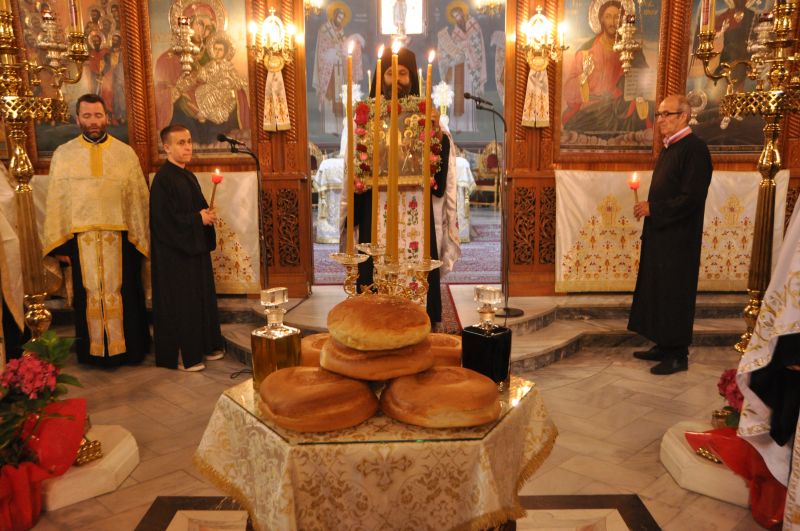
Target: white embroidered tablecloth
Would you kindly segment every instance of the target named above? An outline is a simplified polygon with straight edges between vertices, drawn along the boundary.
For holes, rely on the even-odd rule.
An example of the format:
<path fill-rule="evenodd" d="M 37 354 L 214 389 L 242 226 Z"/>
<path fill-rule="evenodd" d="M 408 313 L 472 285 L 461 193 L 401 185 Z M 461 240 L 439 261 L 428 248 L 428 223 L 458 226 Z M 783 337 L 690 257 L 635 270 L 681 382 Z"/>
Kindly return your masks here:
<path fill-rule="evenodd" d="M 638 267 L 642 223 L 632 216 L 634 196 L 627 183 L 632 172 L 601 172 L 570 170 L 556 170 L 556 290 L 571 292 L 610 291 L 630 291 L 634 290 Z M 744 291 L 747 284 L 760 174 L 755 172 L 714 171 L 706 202 L 698 288 L 702 291 Z M 773 264 L 782 242 L 789 172 L 785 170 L 776 175 L 775 208 L 773 238 Z M 642 183 L 638 193 L 641 201 L 647 200 L 652 171 L 637 171 Z"/>
<path fill-rule="evenodd" d="M 315 230 L 315 243 L 339 243 L 339 232 L 338 223 L 344 171 L 344 158 L 330 158 L 322 161 L 313 179 L 315 189 L 319 194 L 319 200 Z M 462 242 L 468 242 L 470 238 L 470 223 L 468 199 L 476 185 L 469 163 L 465 158 L 457 157 L 457 182 L 458 186 L 457 203 L 457 210 L 459 225 L 459 235 Z"/>
<path fill-rule="evenodd" d="M 219 399 L 195 455 L 195 464 L 211 481 L 249 510 L 255 529 L 296 530 L 356 529 L 361 530 L 487 528 L 524 515 L 516 493 L 551 452 L 558 431 L 546 413 L 542 398 L 532 382 L 513 377 L 510 387 L 502 396 L 504 412 L 498 421 L 478 428 L 431 430 L 408 425 L 378 414 L 355 428 L 325 433 L 303 434 L 278 428 L 259 416 L 260 400 L 250 380 L 227 390 Z"/>

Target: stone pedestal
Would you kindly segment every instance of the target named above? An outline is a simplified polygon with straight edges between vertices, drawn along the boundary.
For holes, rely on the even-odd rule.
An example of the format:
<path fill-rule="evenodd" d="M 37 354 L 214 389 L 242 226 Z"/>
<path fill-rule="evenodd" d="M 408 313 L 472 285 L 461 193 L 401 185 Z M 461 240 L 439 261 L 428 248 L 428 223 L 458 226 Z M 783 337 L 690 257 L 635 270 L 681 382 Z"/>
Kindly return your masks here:
<path fill-rule="evenodd" d="M 672 477 L 682 488 L 724 501 L 744 507 L 748 507 L 749 492 L 745 480 L 735 474 L 723 464 L 718 464 L 696 455 L 685 439 L 684 433 L 688 431 L 702 432 L 712 429 L 709 424 L 697 421 L 683 421 L 672 426 L 662 438 L 660 450 L 660 460 Z"/>
<path fill-rule="evenodd" d="M 138 445 L 130 432 L 118 425 L 97 425 L 92 427 L 88 434 L 89 439 L 102 441 L 103 457 L 83 466 L 73 466 L 62 476 L 44 481 L 43 486 L 43 507 L 45 511 L 51 511 L 116 490 L 119 486 L 137 466 L 139 462 Z"/>

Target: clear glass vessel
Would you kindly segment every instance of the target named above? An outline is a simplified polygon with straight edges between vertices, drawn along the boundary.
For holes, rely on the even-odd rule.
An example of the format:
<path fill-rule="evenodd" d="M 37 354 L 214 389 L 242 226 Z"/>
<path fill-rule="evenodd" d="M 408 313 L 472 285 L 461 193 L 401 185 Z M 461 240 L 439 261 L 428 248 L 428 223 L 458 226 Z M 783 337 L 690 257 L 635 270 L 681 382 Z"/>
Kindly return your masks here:
<path fill-rule="evenodd" d="M 265 308 L 267 322 L 266 326 L 253 330 L 251 337 L 253 372 L 253 386 L 257 391 L 265 377 L 278 369 L 300 365 L 300 355 L 301 335 L 299 329 L 284 325 L 283 318 L 286 311 L 281 305 L 288 302 L 288 289 L 284 287 L 261 290 L 261 303 Z"/>

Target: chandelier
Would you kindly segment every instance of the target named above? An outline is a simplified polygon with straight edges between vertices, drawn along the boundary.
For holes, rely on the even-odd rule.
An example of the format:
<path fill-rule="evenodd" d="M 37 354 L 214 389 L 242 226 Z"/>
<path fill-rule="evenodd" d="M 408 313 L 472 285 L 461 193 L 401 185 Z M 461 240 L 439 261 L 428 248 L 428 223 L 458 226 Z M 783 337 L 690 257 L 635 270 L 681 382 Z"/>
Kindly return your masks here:
<path fill-rule="evenodd" d="M 523 46 L 528 64 L 532 70 L 541 71 L 547 68 L 548 61 L 559 62 L 568 46 L 564 44 L 564 23 L 559 23 L 556 38 L 553 34 L 553 24 L 542 12 L 542 7 L 538 6 L 535 14 L 522 26 L 526 38 Z"/>
<path fill-rule="evenodd" d="M 54 14 L 46 9 L 42 14 L 42 33 L 36 47 L 46 54 L 44 64 L 38 65 L 34 61 L 22 60 L 14 29 L 15 16 L 9 2 L 0 2 L 0 76 L 0 117 L 7 129 L 10 156 L 9 167 L 11 176 L 16 183 L 15 190 L 24 290 L 25 320 L 35 340 L 49 327 L 51 316 L 44 303 L 47 294 L 45 289 L 41 247 L 34 216 L 33 196 L 30 182 L 34 172 L 27 150 L 27 134 L 30 121 L 66 121 L 68 113 L 61 89 L 64 83 L 73 84 L 79 82 L 83 72 L 83 64 L 89 56 L 79 10 L 74 0 L 68 0 L 71 25 L 65 39 Z M 52 76 L 50 84 L 57 91 L 54 97 L 35 96 L 31 88 L 40 86 L 42 71 L 48 71 Z"/>
<path fill-rule="evenodd" d="M 713 49 L 716 35 L 714 0 L 701 0 L 699 42 L 694 55 L 703 62 L 705 76 L 715 82 L 724 79 L 727 85 L 726 92 L 720 103 L 720 113 L 727 118 L 745 115 L 761 115 L 764 120 L 764 142 L 757 166 L 761 176 L 758 192 L 753 242 L 747 289 L 749 301 L 743 312 L 747 328 L 735 348 L 738 352 L 744 352 L 752 334 L 770 278 L 775 204 L 775 176 L 780 169 L 781 157 L 778 146 L 785 116 L 800 111 L 800 71 L 794 49 L 796 43 L 794 23 L 799 5 L 793 0 L 776 0 L 770 12 L 761 15 L 756 26 L 756 38 L 748 48 L 750 58 L 721 63 L 712 70 L 708 64 L 720 53 Z M 744 76 L 755 82 L 755 89 L 744 90 Z"/>
<path fill-rule="evenodd" d="M 629 71 L 633 61 L 634 54 L 642 49 L 642 41 L 637 39 L 636 35 L 638 31 L 637 24 L 636 6 L 634 2 L 632 0 L 623 3 L 623 10 L 620 17 L 620 23 L 615 38 L 615 42 L 612 49 L 620 54 L 621 67 L 626 75 Z M 639 11 L 641 15 L 641 4 Z"/>
<path fill-rule="evenodd" d="M 275 7 L 270 7 L 268 16 L 263 21 L 259 30 L 257 23 L 251 22 L 249 27 L 250 35 L 250 44 L 248 48 L 258 62 L 262 62 L 268 71 L 275 72 L 282 70 L 285 64 L 291 64 L 296 30 L 294 24 L 284 25 L 281 19 L 275 16 Z"/>

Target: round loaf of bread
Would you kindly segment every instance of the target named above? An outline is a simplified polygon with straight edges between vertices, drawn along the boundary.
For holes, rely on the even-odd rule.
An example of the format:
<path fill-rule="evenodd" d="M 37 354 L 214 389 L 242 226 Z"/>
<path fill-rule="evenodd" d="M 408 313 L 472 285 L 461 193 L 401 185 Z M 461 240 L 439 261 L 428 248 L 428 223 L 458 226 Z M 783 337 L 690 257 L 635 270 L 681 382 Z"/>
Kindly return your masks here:
<path fill-rule="evenodd" d="M 462 341 L 461 336 L 457 335 L 440 333 L 432 333 L 428 336 L 431 346 L 431 352 L 434 357 L 434 366 L 455 366 L 460 367 L 462 363 Z"/>
<path fill-rule="evenodd" d="M 348 428 L 359 424 L 377 412 L 378 402 L 374 393 L 366 383 L 354 380 L 329 372 L 317 367 L 289 367 L 273 372 L 264 379 L 260 387 L 261 409 L 267 418 L 281 427 L 300 432 L 322 432 Z"/>
<path fill-rule="evenodd" d="M 323 345 L 320 360 L 321 367 L 336 373 L 353 378 L 374 381 L 384 380 L 417 373 L 425 370 L 433 366 L 434 359 L 430 351 L 430 342 L 426 339 L 415 345 L 394 349 L 375 351 L 364 351 L 351 348 L 341 344 L 336 340 L 332 338 Z"/>
<path fill-rule="evenodd" d="M 330 337 L 330 333 L 319 333 L 306 336 L 301 339 L 301 366 L 315 367 L 319 367 L 320 354 L 323 345 Z"/>
<path fill-rule="evenodd" d="M 331 336 L 344 346 L 360 350 L 382 350 L 395 349 L 420 343 L 430 333 L 431 327 L 429 318 L 424 307 L 401 297 L 385 295 L 366 295 L 349 298 L 333 307 L 327 316 L 327 325 Z"/>
<path fill-rule="evenodd" d="M 401 377 L 391 381 L 381 395 L 381 409 L 388 417 L 410 424 L 432 428 L 464 427 L 481 425 L 497 419 L 501 411 L 499 396 L 496 384 L 489 378 L 471 370 L 459 367 L 434 367 L 424 372 L 414 375 Z"/>

